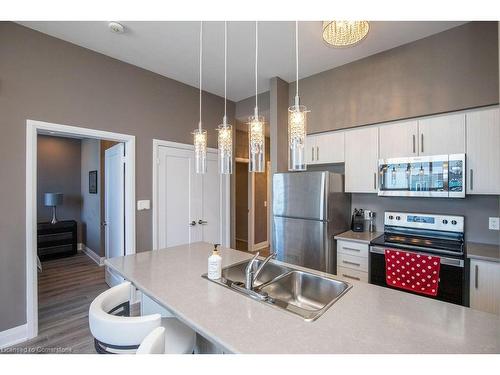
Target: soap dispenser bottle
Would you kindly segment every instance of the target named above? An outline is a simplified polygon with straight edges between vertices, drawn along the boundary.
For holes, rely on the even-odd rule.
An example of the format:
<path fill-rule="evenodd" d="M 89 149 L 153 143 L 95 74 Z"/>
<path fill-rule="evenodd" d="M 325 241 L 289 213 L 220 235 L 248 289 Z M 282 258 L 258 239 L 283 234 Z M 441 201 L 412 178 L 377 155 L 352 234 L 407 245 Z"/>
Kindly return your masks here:
<path fill-rule="evenodd" d="M 212 280 L 219 279 L 221 278 L 222 260 L 221 256 L 219 255 L 218 246 L 221 244 L 214 244 L 214 248 L 212 254 L 208 259 L 208 278 Z"/>

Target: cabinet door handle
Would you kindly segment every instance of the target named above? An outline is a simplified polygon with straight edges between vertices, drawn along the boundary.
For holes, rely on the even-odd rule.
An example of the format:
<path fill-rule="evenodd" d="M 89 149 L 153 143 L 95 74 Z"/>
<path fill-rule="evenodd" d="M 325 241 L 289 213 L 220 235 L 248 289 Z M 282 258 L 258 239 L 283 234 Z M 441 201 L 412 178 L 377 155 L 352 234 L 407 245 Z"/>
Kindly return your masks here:
<path fill-rule="evenodd" d="M 312 156 L 312 161 L 314 161 L 314 147 L 311 148 Z"/>
<path fill-rule="evenodd" d="M 345 274 L 342 274 L 342 276 L 348 278 L 353 279 L 359 281 L 360 281 L 360 278 L 358 277 L 353 276 Z"/>
<path fill-rule="evenodd" d="M 416 137 L 414 133 L 412 136 L 413 152 L 415 155 L 416 151 Z"/>
<path fill-rule="evenodd" d="M 349 261 L 347 261 L 343 260 L 342 263 L 352 265 L 359 267 L 361 266 L 361 264 Z"/>
<path fill-rule="evenodd" d="M 423 154 L 424 150 L 424 135 L 422 132 L 421 137 L 421 151 Z"/>
<path fill-rule="evenodd" d="M 473 190 L 473 169 L 470 169 L 470 190 Z"/>
<path fill-rule="evenodd" d="M 376 184 L 376 173 L 374 173 L 373 176 L 374 176 L 373 183 L 374 190 L 375 190 L 377 189 Z"/>
<path fill-rule="evenodd" d="M 476 263 L 475 268 L 475 289 L 478 289 L 478 274 L 479 268 L 478 270 L 478 266 Z"/>
<path fill-rule="evenodd" d="M 319 146 L 316 146 L 316 159 L 318 162 L 319 158 Z"/>

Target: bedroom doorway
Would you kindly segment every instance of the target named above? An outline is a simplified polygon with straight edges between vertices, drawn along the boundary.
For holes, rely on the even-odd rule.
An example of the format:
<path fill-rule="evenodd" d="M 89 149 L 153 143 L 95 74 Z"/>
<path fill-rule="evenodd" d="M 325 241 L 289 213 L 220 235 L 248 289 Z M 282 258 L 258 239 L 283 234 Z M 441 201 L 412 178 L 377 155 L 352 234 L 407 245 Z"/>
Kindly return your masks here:
<path fill-rule="evenodd" d="M 95 262 L 97 267 L 104 264 L 106 256 L 117 256 L 135 253 L 135 136 L 77 127 L 27 120 L 26 155 L 26 253 L 27 264 L 26 275 L 27 314 L 26 337 L 30 339 L 38 336 L 39 326 L 39 282 L 44 282 L 42 293 L 47 294 L 47 277 L 39 281 L 38 266 L 42 264 L 38 261 L 40 213 L 47 215 L 46 209 L 54 213 L 50 217 L 42 217 L 43 224 L 49 232 L 57 231 L 55 227 L 69 227 L 56 236 L 71 237 L 70 232 L 79 231 L 78 240 L 82 242 L 82 231 L 86 238 L 85 243 L 78 242 L 77 248 L 87 255 L 80 255 L 79 259 L 90 263 Z M 93 151 L 93 165 L 87 165 L 79 158 L 78 178 L 72 178 L 69 174 L 73 168 L 69 167 L 68 172 L 58 171 L 65 176 L 61 181 L 77 183 L 81 189 L 78 193 L 70 192 L 69 188 L 49 183 L 43 192 L 39 190 L 41 182 L 38 178 L 38 141 L 39 137 L 56 138 L 76 143 L 80 142 L 80 153 L 85 148 Z M 96 207 L 90 207 L 87 214 L 63 214 L 62 207 L 69 208 L 71 204 L 78 208 L 94 202 Z M 72 243 L 57 249 L 47 246 L 49 252 L 68 251 L 74 255 L 74 239 Z M 105 267 L 106 281 L 109 286 L 120 281 Z M 105 155 L 113 153 L 114 158 L 99 165 L 100 153 Z M 55 156 L 61 165 L 68 164 L 67 160 Z M 48 296 L 60 293 L 49 287 Z M 55 217 L 56 208 L 61 211 L 60 221 Z M 115 189 L 112 194 L 106 194 L 107 187 Z M 103 229 L 106 235 L 102 238 L 98 238 Z M 81 267 L 81 262 L 74 262 L 76 268 Z M 113 244 L 107 239 L 110 237 L 116 238 Z M 67 191 L 66 207 L 63 190 Z M 110 251 L 111 244 L 119 250 Z M 49 270 L 60 265 L 50 264 Z M 104 168 L 105 175 L 97 173 Z M 85 219 L 86 225 L 78 225 L 77 221 L 83 223 Z M 100 205 L 101 196 L 106 204 Z M 106 176 L 113 184 L 106 183 Z M 47 233 L 48 237 L 54 237 L 53 233 Z M 88 199 L 83 200 L 83 196 L 88 194 Z M 114 199 L 103 199 L 106 195 Z M 103 279 L 101 284 L 106 286 Z M 94 241 L 90 241 L 91 234 Z"/>

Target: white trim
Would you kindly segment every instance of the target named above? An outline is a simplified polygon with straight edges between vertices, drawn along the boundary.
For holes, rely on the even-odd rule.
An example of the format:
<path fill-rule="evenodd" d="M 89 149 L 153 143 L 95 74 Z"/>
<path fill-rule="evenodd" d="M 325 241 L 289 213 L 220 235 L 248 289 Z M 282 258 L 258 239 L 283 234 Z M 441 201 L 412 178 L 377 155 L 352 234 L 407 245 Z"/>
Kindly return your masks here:
<path fill-rule="evenodd" d="M 256 244 L 254 244 L 252 251 L 254 252 L 265 248 L 269 246 L 269 242 L 268 241 L 264 241 Z"/>
<path fill-rule="evenodd" d="M 248 175 L 248 205 L 247 203 L 248 211 L 248 227 L 247 231 L 248 235 L 248 242 L 247 240 L 248 247 L 248 251 L 255 251 L 255 173 L 249 172 Z"/>
<path fill-rule="evenodd" d="M 186 150 L 194 150 L 194 146 L 190 144 L 185 144 L 157 139 L 153 139 L 152 174 L 152 227 L 152 238 L 153 250 L 158 250 L 158 208 L 156 203 L 158 202 L 158 191 L 157 187 L 158 181 L 159 147 L 161 146 Z M 222 246 L 230 247 L 230 178 L 225 178 L 225 175 L 220 175 L 220 182 L 222 187 L 221 192 L 221 231 L 220 235 L 223 240 Z M 207 148 L 207 152 L 215 153 L 219 151 L 215 148 Z"/>
<path fill-rule="evenodd" d="M 0 332 L 0 349 L 6 348 L 8 347 L 22 342 L 28 340 L 28 324 L 26 324 L 14 327 L 4 331 Z"/>
<path fill-rule="evenodd" d="M 92 129 L 44 122 L 27 119 L 26 124 L 26 253 L 26 298 L 27 334 L 28 340 L 38 335 L 38 301 L 36 255 L 37 206 L 36 202 L 37 182 L 37 137 L 38 133 L 59 136 L 71 136 L 125 142 L 125 166 L 126 170 L 125 191 L 126 198 L 125 207 L 125 254 L 134 254 L 136 245 L 135 204 L 135 136 Z"/>
<path fill-rule="evenodd" d="M 104 266 L 104 261 L 106 258 L 100 256 L 91 249 L 87 247 L 82 243 L 78 243 L 78 251 L 82 252 L 98 265 L 100 266 Z"/>

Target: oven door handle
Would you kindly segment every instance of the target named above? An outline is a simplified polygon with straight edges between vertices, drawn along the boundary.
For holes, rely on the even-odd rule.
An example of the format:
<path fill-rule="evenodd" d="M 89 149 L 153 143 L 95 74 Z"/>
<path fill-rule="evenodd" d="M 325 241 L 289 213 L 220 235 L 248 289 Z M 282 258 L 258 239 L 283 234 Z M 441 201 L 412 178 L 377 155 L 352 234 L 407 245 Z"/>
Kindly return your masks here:
<path fill-rule="evenodd" d="M 440 260 L 441 264 L 463 268 L 464 266 L 464 262 L 462 259 L 458 259 L 439 256 L 434 254 L 420 253 L 417 254 L 428 256 L 435 256 L 440 258 Z M 385 248 L 381 247 L 374 246 L 370 246 L 370 252 L 373 253 L 385 255 Z M 407 250 L 401 249 L 399 250 L 403 251 Z"/>

